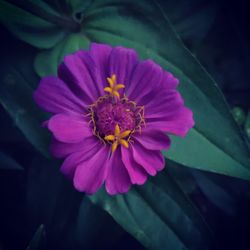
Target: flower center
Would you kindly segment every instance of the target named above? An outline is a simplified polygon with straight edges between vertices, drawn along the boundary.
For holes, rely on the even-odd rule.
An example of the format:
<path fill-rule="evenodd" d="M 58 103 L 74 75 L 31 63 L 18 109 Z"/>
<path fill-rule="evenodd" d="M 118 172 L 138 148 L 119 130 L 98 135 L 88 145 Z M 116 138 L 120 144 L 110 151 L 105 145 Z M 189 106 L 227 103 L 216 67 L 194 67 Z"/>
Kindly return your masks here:
<path fill-rule="evenodd" d="M 117 91 L 125 86 L 121 84 L 116 84 L 115 80 L 116 78 L 114 74 L 112 77 L 107 79 L 109 83 L 110 87 L 106 87 L 104 90 L 108 92 L 109 94 L 99 97 L 98 100 L 89 107 L 89 114 L 91 118 L 90 122 L 93 128 L 93 133 L 100 139 L 105 142 L 112 143 L 112 153 L 116 150 L 119 144 L 123 145 L 123 146 L 128 148 L 130 139 L 132 134 L 136 131 L 140 130 L 142 125 L 144 124 L 144 107 L 140 106 L 137 106 L 135 102 L 129 101 L 125 96 L 120 99 L 120 93 Z"/>

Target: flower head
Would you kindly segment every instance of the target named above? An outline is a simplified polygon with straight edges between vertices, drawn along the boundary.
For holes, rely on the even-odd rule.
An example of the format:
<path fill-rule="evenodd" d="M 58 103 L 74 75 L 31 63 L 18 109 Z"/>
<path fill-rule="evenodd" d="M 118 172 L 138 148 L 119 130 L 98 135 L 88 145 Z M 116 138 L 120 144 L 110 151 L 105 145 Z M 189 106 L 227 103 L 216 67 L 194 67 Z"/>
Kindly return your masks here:
<path fill-rule="evenodd" d="M 172 74 L 164 70 L 151 60 L 140 61 L 134 50 L 121 47 L 113 48 L 107 45 L 93 43 L 88 51 L 80 50 L 73 54 L 66 56 L 58 69 L 58 76 L 49 76 L 43 78 L 34 94 L 35 102 L 45 110 L 54 115 L 45 123 L 54 136 L 51 147 L 53 156 L 65 159 L 60 170 L 73 181 L 76 189 L 90 194 L 94 193 L 105 183 L 106 189 L 109 194 L 126 193 L 132 184 L 144 184 L 148 175 L 153 175 L 164 168 L 164 158 L 160 151 L 170 147 L 170 140 L 167 134 L 174 134 L 183 137 L 194 124 L 191 111 L 184 106 L 183 100 L 176 89 L 178 81 Z"/>

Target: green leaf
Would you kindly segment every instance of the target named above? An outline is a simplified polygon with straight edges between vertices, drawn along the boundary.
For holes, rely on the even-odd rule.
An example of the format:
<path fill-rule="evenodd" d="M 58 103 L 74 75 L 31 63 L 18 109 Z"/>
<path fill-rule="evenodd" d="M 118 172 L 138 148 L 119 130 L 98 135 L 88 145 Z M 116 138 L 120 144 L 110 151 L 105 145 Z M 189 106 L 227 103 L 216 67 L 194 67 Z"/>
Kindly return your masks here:
<path fill-rule="evenodd" d="M 52 47 L 65 38 L 68 34 L 76 32 L 80 30 L 82 18 L 85 10 L 90 4 L 92 0 L 87 0 L 83 1 L 75 0 L 48 1 L 44 0 L 35 1 L 33 0 L 21 1 L 17 1 L 14 3 L 10 3 L 5 0 L 0 0 L 0 21 L 15 35 L 20 39 L 38 48 L 47 49 Z"/>
<path fill-rule="evenodd" d="M 23 170 L 23 167 L 12 158 L 8 155 L 3 152 L 0 151 L 0 170 Z"/>
<path fill-rule="evenodd" d="M 121 236 L 125 234 L 124 230 L 112 219 L 112 217 L 99 207 L 94 204 L 86 197 L 83 198 L 76 218 L 76 222 L 72 228 L 73 233 L 69 236 L 71 244 L 69 249 L 100 249 L 100 245 L 102 249 L 109 249 L 114 246 L 117 241 L 119 242 Z"/>
<path fill-rule="evenodd" d="M 90 200 L 104 208 L 111 216 L 148 249 L 210 249 L 212 244 L 211 235 L 206 225 L 192 204 L 181 191 L 171 177 L 168 175 L 161 173 L 149 181 L 143 186 L 133 189 L 124 195 L 109 196 L 103 189 L 93 196 L 89 196 Z"/>
<path fill-rule="evenodd" d="M 167 165 L 167 171 L 170 176 L 175 180 L 180 188 L 188 197 L 192 197 L 198 191 L 196 190 L 201 190 L 208 200 L 217 207 L 221 209 L 226 214 L 230 215 L 230 216 L 234 215 L 238 212 L 236 208 L 237 201 L 235 197 L 237 196 L 233 191 L 226 187 L 229 186 L 224 184 L 230 183 L 231 189 L 234 189 L 234 186 L 231 184 L 239 179 L 225 178 L 225 176 L 218 175 L 208 172 L 200 171 L 195 169 L 187 168 L 183 169 L 183 166 L 171 161 L 169 161 Z M 206 205 L 202 203 L 201 205 Z"/>
<path fill-rule="evenodd" d="M 15 59 L 11 56 L 6 57 L 6 59 L 0 70 L 0 83 L 1 81 L 0 90 L 0 103 L 13 119 L 15 125 L 22 131 L 26 138 L 30 141 L 32 145 L 46 156 L 49 156 L 48 147 L 49 135 L 46 129 L 42 127 L 42 122 L 46 120 L 49 117 L 37 107 L 32 97 L 34 86 L 36 86 L 39 81 L 39 79 L 32 69 L 32 63 L 33 57 L 28 48 L 24 46 L 16 46 L 15 50 L 17 54 L 13 53 L 15 55 Z"/>
<path fill-rule="evenodd" d="M 176 31 L 181 37 L 183 39 L 191 41 L 194 43 L 200 43 L 201 41 L 207 34 L 215 20 L 218 9 L 218 3 L 208 0 L 194 0 L 190 1 L 180 0 L 176 1 L 170 0 L 171 1 L 158 0 L 158 1 L 162 8 L 167 14 Z"/>
<path fill-rule="evenodd" d="M 250 174 L 249 170 L 232 156 L 223 150 L 223 147 L 221 148 L 218 147 L 202 134 L 197 131 L 197 129 L 192 129 L 188 134 L 185 139 L 179 138 L 173 138 L 172 146 L 168 151 L 163 152 L 166 157 L 182 164 L 182 165 L 189 166 L 199 169 L 231 176 L 240 178 L 248 180 L 250 179 Z M 231 142 L 229 137 L 228 144 L 232 146 Z"/>
<path fill-rule="evenodd" d="M 214 179 L 216 178 L 211 178 L 211 173 L 202 172 L 198 171 L 193 171 L 192 173 L 198 185 L 203 193 L 212 204 L 219 208 L 226 214 L 232 216 L 236 215 L 238 211 L 237 210 L 237 204 L 236 200 L 233 196 L 232 193 L 228 192 L 224 186 L 223 187 L 223 183 L 220 179 L 218 180 Z"/>
<path fill-rule="evenodd" d="M 167 13 L 178 33 L 183 39 L 193 39 L 197 44 L 197 39 L 202 39 L 208 31 L 214 20 L 217 12 L 217 5 L 209 3 L 205 0 L 198 0 L 194 1 L 190 4 L 183 0 L 184 1 L 161 1 L 162 6 Z M 40 53 L 37 57 L 35 61 L 35 66 L 36 72 L 41 76 L 50 75 L 56 73 L 58 63 L 60 63 L 64 56 L 73 52 L 81 48 L 87 48 L 90 41 L 83 32 L 70 35 L 69 34 L 69 38 L 65 38 L 62 42 L 57 45 L 53 49 Z M 75 12 L 83 10 L 89 5 L 91 1 L 86 1 L 84 6 L 82 6 L 82 1 L 70 1 L 74 8 Z M 82 21 L 85 22 L 84 18 Z"/>
<path fill-rule="evenodd" d="M 246 120 L 246 116 L 243 110 L 239 107 L 235 107 L 232 109 L 232 113 L 234 118 L 237 123 L 238 124 L 240 125 L 244 124 L 245 120 Z"/>
<path fill-rule="evenodd" d="M 36 71 L 40 76 L 51 75 L 55 74 L 57 71 L 58 64 L 62 61 L 64 56 L 68 54 L 72 53 L 82 48 L 84 48 L 88 47 L 90 41 L 82 34 L 72 34 L 67 37 L 60 43 L 55 46 L 52 50 L 48 50 L 40 53 L 36 57 L 34 66 Z"/>
<path fill-rule="evenodd" d="M 29 247 L 28 245 L 27 250 L 40 250 L 44 249 L 45 237 L 45 230 L 44 225 L 40 225 L 40 226 L 37 230 L 29 244 Z"/>
<path fill-rule="evenodd" d="M 249 139 L 250 139 L 250 111 L 249 111 L 246 119 L 245 126 L 245 131 Z"/>
<path fill-rule="evenodd" d="M 24 10 L 22 5 L 19 7 L 4 0 L 0 0 L 0 21 L 13 33 L 20 39 L 34 46 L 41 48 L 49 48 L 53 46 L 58 42 L 64 37 L 65 33 L 62 28 L 60 28 L 55 24 L 56 18 L 52 15 L 55 14 L 48 5 L 43 6 L 44 8 L 39 7 L 29 1 L 26 1 L 25 6 L 28 10 Z M 44 18 L 40 17 L 40 15 L 48 17 L 52 16 L 52 20 L 54 20 L 54 23 L 48 21 Z"/>
<path fill-rule="evenodd" d="M 58 162 L 46 159 L 40 156 L 36 156 L 33 160 L 29 169 L 27 177 L 27 187 L 26 198 L 29 217 L 33 224 L 35 225 L 41 221 L 45 224 L 47 230 L 54 241 L 63 244 L 60 239 L 70 226 L 73 221 L 72 219 L 77 212 L 79 208 L 83 195 L 75 190 L 65 177 L 61 173 L 59 170 Z"/>

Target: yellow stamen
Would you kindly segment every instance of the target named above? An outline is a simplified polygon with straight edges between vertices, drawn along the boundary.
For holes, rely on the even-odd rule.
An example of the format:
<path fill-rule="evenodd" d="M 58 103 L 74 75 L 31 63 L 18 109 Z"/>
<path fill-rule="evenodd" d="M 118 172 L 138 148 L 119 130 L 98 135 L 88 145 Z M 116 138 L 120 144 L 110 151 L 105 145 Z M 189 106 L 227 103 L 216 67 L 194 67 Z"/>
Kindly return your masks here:
<path fill-rule="evenodd" d="M 112 145 L 112 153 L 114 153 L 118 146 L 118 141 L 115 141 Z"/>
<path fill-rule="evenodd" d="M 131 132 L 131 130 L 127 130 L 125 131 L 120 134 L 120 138 L 124 138 L 128 136 Z"/>
<path fill-rule="evenodd" d="M 121 133 L 120 128 L 118 124 L 116 124 L 115 128 L 114 135 L 108 135 L 104 137 L 105 140 L 112 141 L 112 154 L 116 150 L 119 144 L 120 144 L 127 148 L 129 147 L 128 141 L 123 138 L 128 137 L 131 132 L 131 130 L 127 130 Z"/>
<path fill-rule="evenodd" d="M 113 95 L 117 96 L 119 100 L 120 97 L 120 94 L 115 90 L 113 91 Z"/>
<path fill-rule="evenodd" d="M 115 136 L 113 135 L 109 135 L 104 137 L 105 140 L 114 141 L 115 140 Z"/>
<path fill-rule="evenodd" d="M 105 87 L 104 90 L 106 92 L 107 92 L 112 96 L 116 96 L 119 100 L 120 96 L 120 95 L 118 91 L 120 89 L 125 88 L 125 85 L 121 84 L 116 84 L 116 76 L 114 73 L 112 76 L 107 78 L 108 84 L 109 82 L 109 87 Z"/>
<path fill-rule="evenodd" d="M 115 133 L 114 131 L 115 136 L 119 136 L 120 134 L 120 129 L 118 124 L 116 124 L 115 129 Z"/>
<path fill-rule="evenodd" d="M 126 140 L 122 139 L 121 140 L 120 138 L 119 143 L 127 148 L 129 147 L 128 142 Z"/>
<path fill-rule="evenodd" d="M 111 94 L 112 93 L 112 89 L 109 87 L 105 87 L 104 90 L 105 91 L 110 93 Z"/>
<path fill-rule="evenodd" d="M 124 88 L 126 87 L 122 84 L 117 84 L 114 88 L 116 90 L 118 90 Z"/>
<path fill-rule="evenodd" d="M 109 78 L 108 76 L 107 80 L 110 86 L 110 88 L 113 88 L 115 83 L 112 78 Z"/>

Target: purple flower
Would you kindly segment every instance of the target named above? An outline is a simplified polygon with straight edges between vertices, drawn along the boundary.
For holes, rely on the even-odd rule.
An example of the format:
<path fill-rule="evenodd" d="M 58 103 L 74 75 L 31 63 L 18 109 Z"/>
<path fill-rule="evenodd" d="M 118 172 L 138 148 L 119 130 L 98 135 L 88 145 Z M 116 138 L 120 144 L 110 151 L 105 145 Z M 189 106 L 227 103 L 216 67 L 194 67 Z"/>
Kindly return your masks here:
<path fill-rule="evenodd" d="M 166 133 L 184 136 L 194 124 L 191 111 L 185 107 L 182 98 L 176 89 L 178 81 L 172 74 L 164 70 L 151 60 L 139 61 L 137 54 L 134 50 L 121 47 L 113 48 L 107 45 L 93 43 L 88 51 L 80 50 L 73 54 L 65 57 L 63 62 L 59 65 L 57 77 L 53 76 L 43 77 L 34 95 L 35 100 L 44 110 L 54 114 L 45 124 L 54 136 L 51 147 L 53 156 L 65 159 L 60 170 L 73 181 L 76 189 L 91 194 L 95 193 L 104 183 L 109 194 L 126 193 L 132 184 L 144 184 L 148 175 L 154 175 L 164 168 L 164 159 L 160 150 L 167 150 L 170 146 L 170 139 Z"/>

